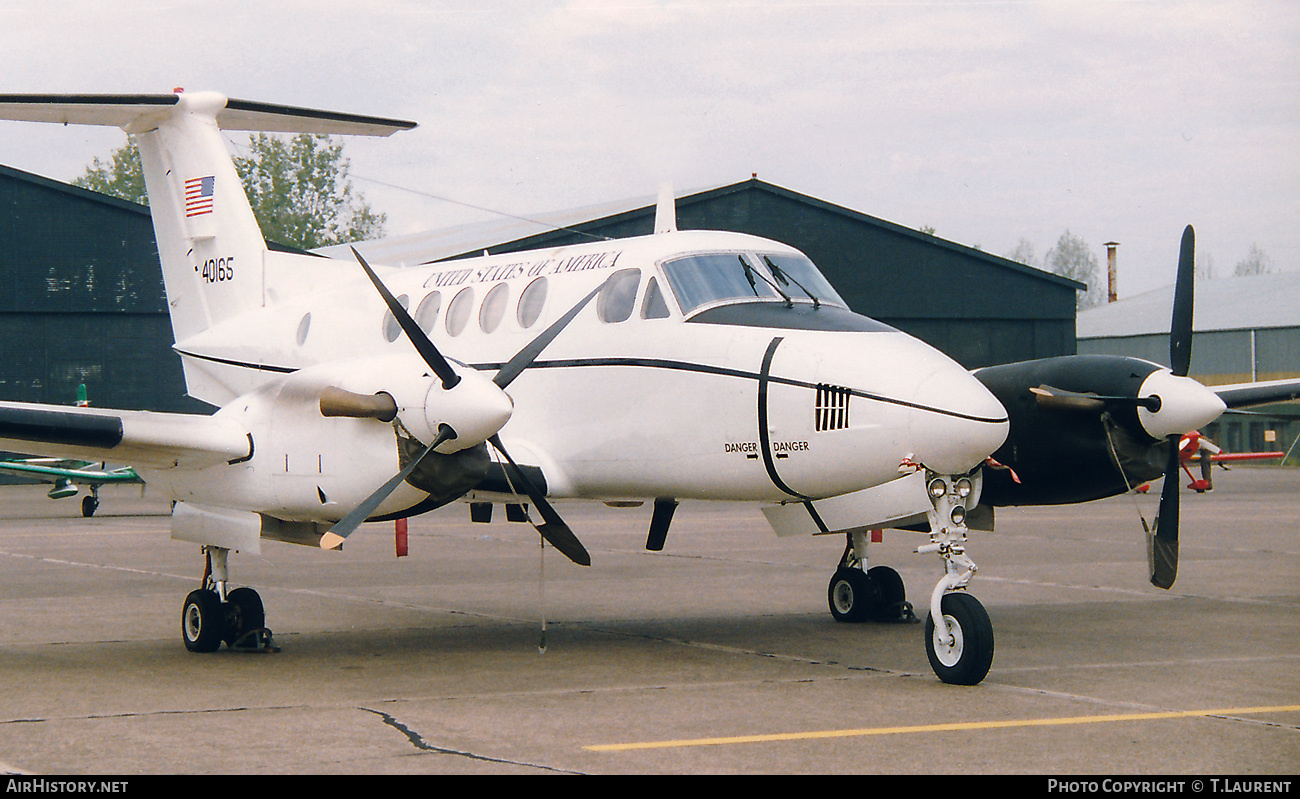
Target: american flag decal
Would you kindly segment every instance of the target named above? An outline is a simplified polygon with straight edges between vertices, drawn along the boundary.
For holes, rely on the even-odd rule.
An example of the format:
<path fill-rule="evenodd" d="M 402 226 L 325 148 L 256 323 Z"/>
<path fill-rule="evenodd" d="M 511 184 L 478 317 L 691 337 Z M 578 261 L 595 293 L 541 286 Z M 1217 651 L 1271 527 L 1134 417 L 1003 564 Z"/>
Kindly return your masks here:
<path fill-rule="evenodd" d="M 192 217 L 212 213 L 214 205 L 214 176 L 206 176 L 185 180 L 185 211 L 186 217 Z"/>

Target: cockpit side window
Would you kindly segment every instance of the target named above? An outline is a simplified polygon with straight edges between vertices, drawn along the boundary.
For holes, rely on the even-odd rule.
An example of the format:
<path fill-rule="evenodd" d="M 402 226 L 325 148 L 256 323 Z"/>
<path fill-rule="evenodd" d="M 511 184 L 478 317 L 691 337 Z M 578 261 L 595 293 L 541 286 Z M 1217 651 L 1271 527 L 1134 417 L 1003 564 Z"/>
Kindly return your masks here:
<path fill-rule="evenodd" d="M 664 272 L 683 312 L 687 314 L 707 303 L 731 299 L 781 299 L 766 275 L 757 271 L 746 257 L 738 253 L 710 253 L 674 259 L 663 264 Z"/>
<path fill-rule="evenodd" d="M 671 315 L 663 294 L 658 285 L 657 279 L 652 276 L 648 282 L 641 309 L 641 319 L 654 319 L 667 318 Z"/>

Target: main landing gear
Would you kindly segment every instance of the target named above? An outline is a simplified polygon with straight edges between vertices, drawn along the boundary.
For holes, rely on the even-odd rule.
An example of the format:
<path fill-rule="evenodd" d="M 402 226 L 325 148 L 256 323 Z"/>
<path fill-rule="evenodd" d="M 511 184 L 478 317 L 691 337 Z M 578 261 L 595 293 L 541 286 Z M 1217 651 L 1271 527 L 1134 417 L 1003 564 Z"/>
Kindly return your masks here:
<path fill-rule="evenodd" d="M 91 486 L 91 493 L 82 498 L 81 509 L 83 517 L 88 518 L 92 517 L 99 505 L 98 492 L 98 487 Z"/>
<path fill-rule="evenodd" d="M 971 477 L 933 475 L 926 486 L 933 508 L 927 513 L 930 529 L 930 543 L 916 549 L 919 553 L 938 553 L 944 562 L 945 574 L 937 583 L 930 597 L 930 613 L 926 620 L 924 636 L 928 660 L 938 679 L 948 684 L 975 685 L 982 681 L 991 667 L 994 649 L 992 624 L 983 605 L 965 589 L 978 568 L 965 553 L 967 530 L 965 522 L 966 502 L 976 488 Z M 828 586 L 828 601 L 833 618 L 843 622 L 914 622 L 918 620 L 905 598 L 904 584 L 896 571 L 883 565 L 866 569 L 867 536 L 861 532 L 849 532 L 846 550 Z"/>
<path fill-rule="evenodd" d="M 869 621 L 881 622 L 908 623 L 917 621 L 911 605 L 906 600 L 904 582 L 895 570 L 886 566 L 866 567 L 867 538 L 863 532 L 855 531 L 847 534 L 848 540 L 845 551 L 828 587 L 828 602 L 832 616 L 838 621 L 853 623 Z"/>
<path fill-rule="evenodd" d="M 265 627 L 265 615 L 261 598 L 254 589 L 242 587 L 227 591 L 228 573 L 227 565 L 229 550 L 221 547 L 204 546 L 206 565 L 202 588 L 193 591 L 186 597 L 181 616 L 182 637 L 186 648 L 192 652 L 214 652 L 224 641 L 230 648 L 242 651 L 279 651 L 271 642 L 271 631 Z"/>

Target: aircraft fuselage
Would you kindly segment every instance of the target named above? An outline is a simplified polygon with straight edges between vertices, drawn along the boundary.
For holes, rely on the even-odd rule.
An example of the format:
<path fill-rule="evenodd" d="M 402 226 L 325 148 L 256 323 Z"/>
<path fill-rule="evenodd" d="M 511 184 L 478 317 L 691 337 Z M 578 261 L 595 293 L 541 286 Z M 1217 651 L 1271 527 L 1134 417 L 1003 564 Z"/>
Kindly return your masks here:
<path fill-rule="evenodd" d="M 847 309 L 834 294 L 813 299 L 764 270 L 765 258 L 803 259 L 786 245 L 741 234 L 687 232 L 387 270 L 380 277 L 460 370 L 491 374 L 548 324 L 601 284 L 601 293 L 509 388 L 513 412 L 500 434 L 517 460 L 540 467 L 550 496 L 609 500 L 657 498 L 782 502 L 835 496 L 889 481 L 910 461 L 943 473 L 964 473 L 979 465 L 1006 435 L 1006 416 L 996 399 L 957 364 L 918 340 Z M 192 385 L 204 386 L 205 398 L 252 433 L 252 457 L 199 472 L 150 474 L 150 483 L 166 484 L 177 499 L 201 503 L 212 494 L 238 498 L 247 509 L 296 520 L 335 520 L 399 468 L 397 437 L 405 431 L 427 443 L 440 418 L 438 385 L 353 264 L 295 257 L 293 285 L 277 280 L 284 255 L 269 254 L 267 297 L 280 299 L 177 344 Z M 390 393 L 401 408 L 395 421 L 322 417 L 315 407 L 322 388 L 331 385 L 359 394 Z M 427 495 L 409 484 L 396 491 L 379 510 L 389 515 L 418 506 Z M 706 268 L 737 271 L 721 278 L 701 274 Z"/>

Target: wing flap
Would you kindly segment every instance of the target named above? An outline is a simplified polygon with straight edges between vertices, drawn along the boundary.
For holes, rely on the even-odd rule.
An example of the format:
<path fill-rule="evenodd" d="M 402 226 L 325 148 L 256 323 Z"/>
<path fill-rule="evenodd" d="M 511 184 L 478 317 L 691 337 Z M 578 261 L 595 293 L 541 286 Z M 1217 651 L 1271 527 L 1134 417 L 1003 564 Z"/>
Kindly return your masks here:
<path fill-rule="evenodd" d="M 198 468 L 250 457 L 252 453 L 252 439 L 242 427 L 230 421 L 213 416 L 84 408 L 5 402 L 0 404 L 0 448 L 26 454 L 81 458 L 94 461 L 112 460 L 138 467 L 169 468 L 173 467 Z"/>

